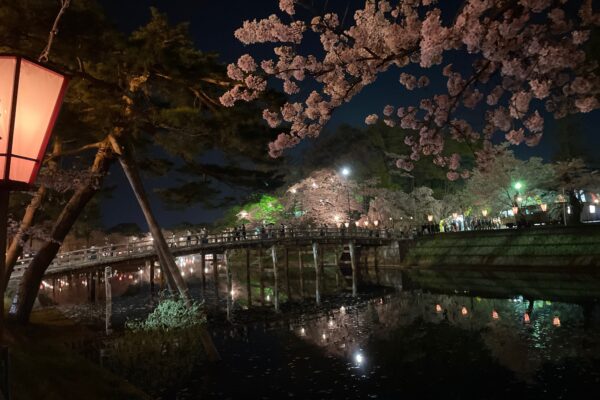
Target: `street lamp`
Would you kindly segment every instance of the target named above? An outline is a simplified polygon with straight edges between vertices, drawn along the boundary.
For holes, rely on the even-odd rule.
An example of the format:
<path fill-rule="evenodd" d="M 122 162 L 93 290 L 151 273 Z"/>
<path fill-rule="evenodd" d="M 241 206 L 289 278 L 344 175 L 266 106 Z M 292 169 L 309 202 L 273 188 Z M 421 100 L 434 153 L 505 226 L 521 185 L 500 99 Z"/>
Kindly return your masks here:
<path fill-rule="evenodd" d="M 542 203 L 541 205 L 540 203 L 540 207 L 542 211 L 542 212 L 546 212 L 547 210 L 547 205 L 546 203 Z"/>
<path fill-rule="evenodd" d="M 483 217 L 487 217 L 488 213 L 488 210 L 487 209 L 483 209 L 482 211 L 482 215 Z"/>
<path fill-rule="evenodd" d="M 428 222 L 432 222 L 433 220 L 433 215 L 428 215 L 427 218 Z"/>
<path fill-rule="evenodd" d="M 514 184 L 514 188 L 517 190 L 520 190 L 523 186 L 523 184 L 519 181 L 518 181 Z"/>
<path fill-rule="evenodd" d="M 7 235 L 7 213 L 10 190 L 28 190 L 36 180 L 55 123 L 66 91 L 68 78 L 62 74 L 23 57 L 14 55 L 0 55 L 0 247 L 1 251 L 0 256 L 0 287 L 4 287 L 5 258 Z M 0 336 L 3 324 L 4 297 L 2 293 L 0 301 Z"/>
<path fill-rule="evenodd" d="M 348 216 L 349 218 L 350 216 L 351 211 L 350 206 L 350 198 L 348 180 L 347 178 L 350 176 L 351 172 L 349 167 L 343 167 L 341 170 L 341 174 L 346 178 L 345 183 L 347 195 Z"/>

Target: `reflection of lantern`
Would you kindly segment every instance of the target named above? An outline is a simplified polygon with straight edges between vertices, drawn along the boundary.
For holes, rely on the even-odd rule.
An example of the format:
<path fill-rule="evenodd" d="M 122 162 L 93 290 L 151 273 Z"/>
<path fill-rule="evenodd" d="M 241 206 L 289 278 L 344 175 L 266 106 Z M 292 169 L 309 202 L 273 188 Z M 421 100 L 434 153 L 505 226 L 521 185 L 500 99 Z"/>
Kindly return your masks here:
<path fill-rule="evenodd" d="M 530 323 L 530 318 L 529 313 L 525 313 L 523 319 L 526 324 Z"/>
<path fill-rule="evenodd" d="M 433 220 L 433 215 L 428 215 L 427 218 L 428 222 L 432 222 Z"/>
<path fill-rule="evenodd" d="M 492 318 L 495 320 L 499 319 L 499 315 L 497 311 L 495 310 L 493 310 L 492 313 Z"/>
<path fill-rule="evenodd" d="M 442 312 L 442 308 L 440 304 L 436 304 L 435 309 L 436 312 L 438 313 Z"/>
<path fill-rule="evenodd" d="M 512 207 L 513 216 L 514 215 L 516 216 L 517 215 L 519 211 L 519 207 L 516 206 Z"/>
<path fill-rule="evenodd" d="M 547 205 L 546 203 L 542 203 L 541 205 L 540 203 L 540 207 L 542 211 L 542 212 L 546 212 L 547 210 Z"/>
<path fill-rule="evenodd" d="M 558 316 L 554 316 L 552 323 L 555 327 L 560 327 L 561 325 L 561 324 L 560 320 Z"/>
<path fill-rule="evenodd" d="M 468 313 L 468 311 L 466 307 L 464 305 L 461 310 L 461 314 L 464 316 L 466 316 Z"/>
<path fill-rule="evenodd" d="M 488 215 L 488 211 L 487 209 L 483 209 L 482 212 L 483 217 L 486 217 Z"/>

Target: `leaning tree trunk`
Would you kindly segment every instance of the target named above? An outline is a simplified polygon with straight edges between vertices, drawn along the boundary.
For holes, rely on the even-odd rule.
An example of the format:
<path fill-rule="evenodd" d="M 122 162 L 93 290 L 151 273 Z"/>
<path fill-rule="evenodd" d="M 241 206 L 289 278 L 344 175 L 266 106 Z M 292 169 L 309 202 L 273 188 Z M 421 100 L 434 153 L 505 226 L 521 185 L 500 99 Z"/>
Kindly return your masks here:
<path fill-rule="evenodd" d="M 121 166 L 130 183 L 132 189 L 141 208 L 153 238 L 153 243 L 156 249 L 158 255 L 161 260 L 161 271 L 166 274 L 167 278 L 171 279 L 173 284 L 178 290 L 180 295 L 190 307 L 192 300 L 187 285 L 180 272 L 171 253 L 157 221 L 152 210 L 143 185 L 131 146 L 127 145 L 120 148 L 121 152 L 119 160 Z M 209 333 L 205 326 L 202 326 L 200 332 L 200 338 L 209 360 L 214 361 L 220 360 L 220 356 Z"/>
<path fill-rule="evenodd" d="M 27 232 L 32 226 L 37 211 L 43 202 L 47 193 L 47 187 L 42 183 L 32 198 L 22 218 L 17 232 L 14 236 L 6 253 L 5 268 L 5 274 L 4 287 L 0 288 L 2 294 L 4 294 L 18 258 L 22 254 L 23 248 L 23 243 L 27 241 L 30 235 Z M 48 164 L 50 171 L 54 171 L 58 168 L 56 159 L 62 150 L 62 143 L 59 137 L 55 137 L 53 144 L 53 149 L 52 153 L 53 157 Z"/>
<path fill-rule="evenodd" d="M 37 253 L 29 265 L 19 283 L 17 298 L 17 306 L 15 318 L 22 323 L 28 322 L 44 273 L 58 252 L 62 242 L 91 198 L 99 191 L 113 159 L 110 143 L 106 141 L 98 150 L 90 173 L 90 178 L 80 185 L 75 191 L 55 222 L 51 231 L 51 239 L 47 241 Z"/>

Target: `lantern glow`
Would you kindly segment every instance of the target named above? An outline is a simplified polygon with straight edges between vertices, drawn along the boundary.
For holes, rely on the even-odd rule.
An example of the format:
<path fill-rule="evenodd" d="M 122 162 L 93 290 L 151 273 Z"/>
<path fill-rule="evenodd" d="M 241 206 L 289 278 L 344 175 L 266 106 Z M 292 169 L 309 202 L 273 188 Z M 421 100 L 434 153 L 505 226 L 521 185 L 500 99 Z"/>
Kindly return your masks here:
<path fill-rule="evenodd" d="M 428 222 L 432 222 L 433 220 L 433 215 L 428 215 L 427 218 Z"/>
<path fill-rule="evenodd" d="M 34 182 L 41 165 L 52 130 L 56 121 L 67 86 L 68 80 L 65 76 L 38 64 L 18 56 L 0 55 L 0 181 L 3 186 L 17 189 L 26 188 Z"/>
<path fill-rule="evenodd" d="M 546 203 L 542 203 L 541 205 L 540 203 L 540 207 L 542 211 L 542 212 L 546 212 L 547 210 L 547 205 Z"/>

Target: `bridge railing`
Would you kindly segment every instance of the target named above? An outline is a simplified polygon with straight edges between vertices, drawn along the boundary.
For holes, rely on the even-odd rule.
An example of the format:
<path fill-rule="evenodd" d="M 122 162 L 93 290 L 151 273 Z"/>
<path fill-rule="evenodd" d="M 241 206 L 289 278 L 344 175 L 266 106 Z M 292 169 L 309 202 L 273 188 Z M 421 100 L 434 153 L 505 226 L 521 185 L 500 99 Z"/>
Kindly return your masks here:
<path fill-rule="evenodd" d="M 202 247 L 208 245 L 235 244 L 254 242 L 268 242 L 284 240 L 306 239 L 345 238 L 351 239 L 368 238 L 402 238 L 401 234 L 383 229 L 343 228 L 323 228 L 301 229 L 287 228 L 283 229 L 274 228 L 272 229 L 241 231 L 231 231 L 214 234 L 207 234 L 195 233 L 175 235 L 166 238 L 167 243 L 171 249 L 195 247 Z M 143 239 L 132 241 L 126 244 L 114 244 L 98 247 L 94 246 L 84 249 L 58 253 L 48 268 L 49 272 L 54 269 L 58 269 L 72 265 L 78 265 L 95 264 L 102 260 L 111 260 L 118 261 L 136 256 L 141 256 L 154 253 L 153 237 L 148 237 Z M 34 257 L 27 257 L 18 259 L 15 272 L 23 272 Z"/>

